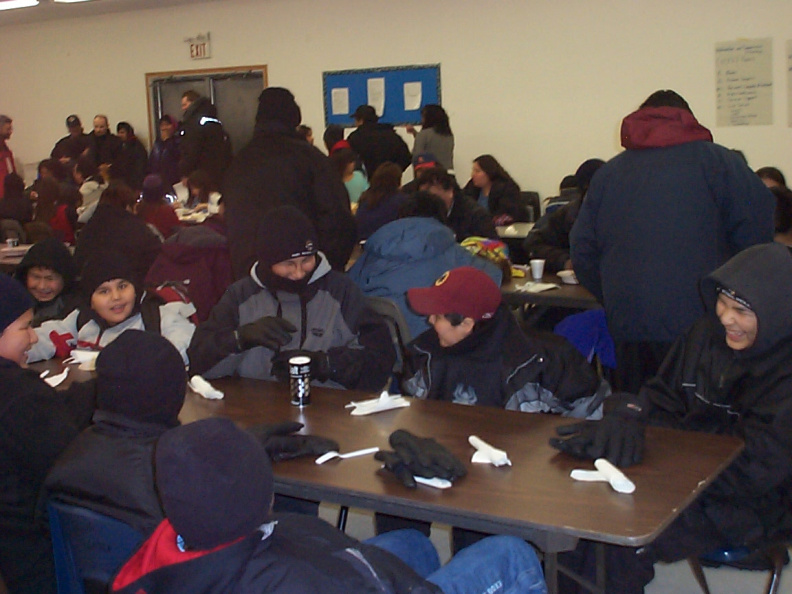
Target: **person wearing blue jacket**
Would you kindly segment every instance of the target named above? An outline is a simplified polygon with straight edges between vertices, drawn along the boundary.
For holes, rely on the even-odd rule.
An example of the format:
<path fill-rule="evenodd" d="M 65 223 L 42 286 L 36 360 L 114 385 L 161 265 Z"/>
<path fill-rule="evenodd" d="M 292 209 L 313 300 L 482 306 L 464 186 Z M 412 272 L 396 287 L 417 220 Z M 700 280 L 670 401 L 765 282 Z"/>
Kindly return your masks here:
<path fill-rule="evenodd" d="M 424 315 L 418 314 L 407 306 L 406 291 L 411 288 L 431 286 L 444 271 L 463 266 L 473 266 L 484 271 L 500 286 L 502 275 L 501 270 L 491 262 L 473 255 L 457 243 L 452 230 L 444 224 L 445 208 L 440 199 L 426 192 L 416 192 L 400 210 L 401 218 L 385 225 L 376 231 L 366 242 L 363 253 L 350 270 L 349 275 L 365 295 L 389 298 L 395 302 L 403 313 L 413 338 L 430 328 Z"/>
<path fill-rule="evenodd" d="M 572 262 L 579 281 L 603 303 L 616 348 L 620 389 L 634 392 L 656 372 L 672 342 L 705 312 L 697 291 L 700 279 L 743 249 L 773 240 L 773 216 L 775 203 L 771 193 L 737 153 L 712 142 L 712 134 L 696 120 L 686 101 L 672 90 L 655 91 L 638 109 L 623 120 L 621 131 L 622 145 L 627 149 L 600 168 L 594 176 L 570 236 Z"/>

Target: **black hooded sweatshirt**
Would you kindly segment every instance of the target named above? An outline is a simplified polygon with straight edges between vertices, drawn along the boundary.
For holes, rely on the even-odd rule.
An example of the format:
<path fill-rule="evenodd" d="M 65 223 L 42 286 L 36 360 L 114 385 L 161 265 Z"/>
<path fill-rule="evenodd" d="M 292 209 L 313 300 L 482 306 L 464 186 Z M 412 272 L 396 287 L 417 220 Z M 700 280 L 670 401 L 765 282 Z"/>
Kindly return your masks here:
<path fill-rule="evenodd" d="M 61 292 L 53 300 L 45 302 L 35 301 L 33 326 L 38 327 L 42 322 L 52 319 L 59 319 L 65 317 L 77 306 L 79 299 L 73 288 L 76 271 L 70 251 L 62 242 L 55 238 L 48 238 L 37 243 L 28 251 L 15 272 L 15 278 L 25 286 L 29 270 L 34 267 L 40 267 L 52 269 L 63 277 L 64 286 Z"/>
<path fill-rule="evenodd" d="M 651 423 L 681 429 L 734 435 L 746 441 L 744 450 L 685 514 L 700 514 L 687 525 L 709 526 L 715 543 L 746 544 L 772 538 L 788 538 L 792 532 L 792 354 L 792 253 L 784 246 L 773 243 L 754 246 L 738 254 L 702 281 L 702 294 L 709 312 L 676 341 L 656 376 L 642 388 L 639 397 L 644 401 Z M 749 306 L 758 319 L 758 332 L 753 345 L 743 350 L 732 350 L 725 341 L 725 332 L 714 311 L 721 287 Z"/>

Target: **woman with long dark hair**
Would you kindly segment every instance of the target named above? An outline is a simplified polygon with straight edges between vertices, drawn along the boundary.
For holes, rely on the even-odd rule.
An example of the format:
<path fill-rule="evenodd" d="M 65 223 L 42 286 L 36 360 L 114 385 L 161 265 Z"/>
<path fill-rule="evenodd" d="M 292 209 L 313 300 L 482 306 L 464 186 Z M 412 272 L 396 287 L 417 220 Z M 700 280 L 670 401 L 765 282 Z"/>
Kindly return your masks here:
<path fill-rule="evenodd" d="M 367 238 L 382 226 L 397 219 L 400 206 L 406 201 L 407 197 L 400 191 L 402 171 L 399 165 L 391 162 L 385 162 L 378 167 L 372 177 L 370 187 L 361 195 L 356 215 L 358 231 L 358 239 L 363 240 Z"/>
<path fill-rule="evenodd" d="M 530 221 L 528 209 L 521 199 L 519 186 L 493 156 L 486 154 L 474 159 L 471 172 L 471 178 L 463 191 L 490 212 L 496 225 L 507 225 L 513 222 L 525 222 Z"/>
<path fill-rule="evenodd" d="M 454 136 L 451 129 L 448 115 L 442 106 L 435 104 L 427 104 L 421 109 L 422 128 L 418 133 L 411 124 L 406 127 L 407 132 L 415 136 L 415 140 L 413 148 L 413 156 L 425 153 L 433 154 L 438 164 L 447 171 L 453 171 Z"/>

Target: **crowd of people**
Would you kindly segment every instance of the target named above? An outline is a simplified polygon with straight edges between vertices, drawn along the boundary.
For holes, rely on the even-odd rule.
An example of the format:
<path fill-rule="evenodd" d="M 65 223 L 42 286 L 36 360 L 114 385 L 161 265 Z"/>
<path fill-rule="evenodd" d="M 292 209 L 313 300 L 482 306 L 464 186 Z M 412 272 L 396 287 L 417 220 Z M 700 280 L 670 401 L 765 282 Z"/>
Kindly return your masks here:
<path fill-rule="evenodd" d="M 786 364 L 792 344 L 792 195 L 781 172 L 771 166 L 752 172 L 740 154 L 716 144 L 682 97 L 672 91 L 656 91 L 622 122 L 623 152 L 607 162 L 592 157 L 580 165 L 525 240 L 524 251 L 546 261 L 547 271 L 572 270 L 601 303 L 616 347 L 616 372 L 606 378 L 567 340 L 526 327 L 503 301 L 500 286 L 516 274 L 495 228 L 533 219 L 518 185 L 493 155 L 474 159 L 468 184 L 457 184 L 450 119 L 441 105 L 424 105 L 412 149 L 368 104 L 354 110 L 351 133 L 332 125 L 323 133 L 327 156 L 318 149 L 290 90 L 274 87 L 261 92 L 252 139 L 234 155 L 212 102 L 190 90 L 182 96 L 182 123 L 163 115 L 150 156 L 126 121 L 111 134 L 106 116 L 97 115 L 92 134 L 84 134 L 79 116 L 66 118 L 69 135 L 59 140 L 29 189 L 16 173 L 10 147 L 12 119 L 0 115 L 0 216 L 16 221 L 32 245 L 11 277 L 0 273 L 0 453 L 4 469 L 0 531 L 0 574 L 11 592 L 54 592 L 55 584 L 44 502 L 51 497 L 117 518 L 139 530 L 145 541 L 110 586 L 116 592 L 282 591 L 542 592 L 546 589 L 533 548 L 517 539 L 454 530 L 454 559 L 441 569 L 423 523 L 378 515 L 376 539 L 361 544 L 315 518 L 316 502 L 273 497 L 271 461 L 339 449 L 331 439 L 296 433 L 300 427 L 239 429 L 220 419 L 178 425 L 188 375 L 287 381 L 289 359 L 307 355 L 315 385 L 376 392 L 389 387 L 411 397 L 569 417 L 550 444 L 564 454 L 586 459 L 607 458 L 623 468 L 641 462 L 647 425 L 738 435 L 747 445 L 735 461 L 654 543 L 641 549 L 607 546 L 607 592 L 642 593 L 657 561 L 672 561 L 728 545 L 755 546 L 792 537 L 792 380 Z M 30 363 L 69 356 L 76 350 L 98 351 L 95 379 L 57 392 L 27 367 Z M 403 314 L 409 330 L 403 354 L 396 352 L 388 326 L 366 297 L 389 298 Z M 395 446 L 381 460 L 405 486 L 414 487 L 415 461 Z M 451 479 L 464 480 L 465 466 L 435 441 L 422 455 L 450 461 Z M 565 560 L 585 575 L 591 569 L 594 551 L 584 540 Z M 412 165 L 415 180 L 402 185 L 402 173 Z M 187 198 L 171 199 L 180 183 Z M 394 378 L 396 356 L 406 359 Z"/>

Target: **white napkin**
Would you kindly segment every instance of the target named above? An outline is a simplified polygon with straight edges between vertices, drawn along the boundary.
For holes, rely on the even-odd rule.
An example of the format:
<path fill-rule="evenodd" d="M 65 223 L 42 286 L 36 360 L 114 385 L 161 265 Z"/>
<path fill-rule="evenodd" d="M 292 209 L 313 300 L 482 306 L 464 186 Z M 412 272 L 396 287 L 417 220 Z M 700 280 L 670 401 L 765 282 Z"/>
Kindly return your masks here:
<path fill-rule="evenodd" d="M 612 488 L 619 493 L 631 494 L 635 491 L 635 484 L 626 477 L 619 469 L 603 458 L 599 458 L 593 463 L 598 470 L 592 471 L 577 469 L 571 471 L 570 476 L 575 480 L 591 482 L 609 482 Z"/>
<path fill-rule="evenodd" d="M 57 386 L 65 380 L 70 368 L 69 367 L 65 367 L 62 372 L 56 375 L 45 377 L 44 381 L 53 388 Z"/>
<path fill-rule="evenodd" d="M 191 389 L 205 398 L 210 399 L 221 399 L 225 396 L 223 392 L 215 388 L 207 381 L 199 375 L 195 375 L 190 378 L 189 385 Z"/>
<path fill-rule="evenodd" d="M 512 465 L 506 452 L 495 448 L 475 435 L 471 435 L 468 439 L 469 443 L 477 450 L 474 454 L 471 460 L 474 463 L 490 463 L 495 466 Z"/>
<path fill-rule="evenodd" d="M 95 369 L 96 360 L 100 352 L 101 351 L 96 351 L 80 349 L 73 349 L 70 354 L 70 359 L 74 360 L 69 362 L 74 362 L 79 363 L 79 369 L 85 371 L 94 371 Z M 65 363 L 70 360 L 68 359 L 63 362 Z"/>
<path fill-rule="evenodd" d="M 559 288 L 561 286 L 555 283 L 532 282 L 528 282 L 521 285 L 516 286 L 516 291 L 523 292 L 536 293 Z"/>
<path fill-rule="evenodd" d="M 350 402 L 344 407 L 353 409 L 351 413 L 352 416 L 360 416 L 367 415 L 397 408 L 406 407 L 410 406 L 410 401 L 399 395 L 390 395 L 387 391 L 383 391 L 379 398 L 372 399 L 358 402 Z"/>

